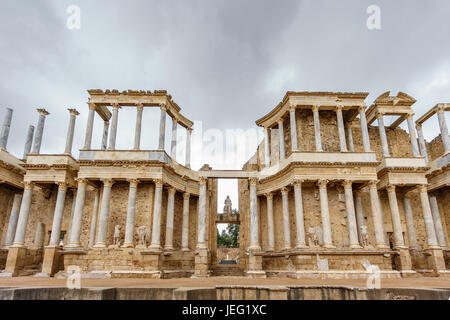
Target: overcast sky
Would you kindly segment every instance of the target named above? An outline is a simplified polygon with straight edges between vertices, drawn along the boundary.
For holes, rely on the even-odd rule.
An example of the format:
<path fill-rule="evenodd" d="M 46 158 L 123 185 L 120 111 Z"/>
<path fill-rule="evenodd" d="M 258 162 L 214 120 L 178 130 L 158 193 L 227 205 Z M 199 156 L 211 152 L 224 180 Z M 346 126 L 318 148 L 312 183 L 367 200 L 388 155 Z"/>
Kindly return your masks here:
<path fill-rule="evenodd" d="M 450 0 L 346 1 L 310 1 L 222 0 L 137 1 L 97 0 L 82 1 L 48 0 L 3 0 L 0 16 L 0 116 L 2 120 L 6 107 L 14 108 L 14 113 L 8 150 L 18 156 L 22 155 L 27 126 L 37 123 L 36 107 L 45 107 L 51 114 L 47 119 L 41 153 L 63 153 L 68 120 L 67 107 L 76 107 L 81 113 L 77 120 L 74 152 L 76 156 L 83 143 L 87 117 L 87 88 L 152 90 L 165 88 L 180 106 L 184 115 L 194 121 L 202 121 L 202 129 L 256 129 L 254 121 L 273 109 L 287 91 L 365 91 L 370 93 L 366 103 L 370 105 L 379 94 L 389 90 L 395 95 L 400 89 L 419 100 L 414 107 L 416 118 L 439 102 L 450 102 Z M 131 148 L 134 134 L 135 109 L 120 109 L 118 148 Z M 144 113 L 143 147 L 154 150 L 157 145 L 159 113 L 155 108 Z M 381 30 L 370 30 L 366 27 L 367 7 L 374 4 L 381 8 Z M 65 26 L 69 16 L 66 11 L 69 5 L 78 5 L 81 10 L 81 30 L 70 30 Z M 208 162 L 213 168 L 224 167 L 207 154 L 193 153 L 194 170 Z M 424 127 L 426 139 L 438 135 L 437 121 L 428 121 Z M 219 199 L 230 193 L 233 203 L 237 205 L 237 194 L 230 184 L 223 184 Z M 101 120 L 96 118 L 93 146 L 98 147 L 100 143 Z M 241 163 L 232 165 L 240 169 Z"/>

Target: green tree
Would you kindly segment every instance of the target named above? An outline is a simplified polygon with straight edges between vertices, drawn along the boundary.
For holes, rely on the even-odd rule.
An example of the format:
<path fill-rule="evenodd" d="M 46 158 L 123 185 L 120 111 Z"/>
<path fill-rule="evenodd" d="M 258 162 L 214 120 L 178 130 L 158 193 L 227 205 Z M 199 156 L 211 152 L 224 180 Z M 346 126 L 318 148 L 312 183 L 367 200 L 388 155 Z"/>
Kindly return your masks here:
<path fill-rule="evenodd" d="M 228 224 L 225 230 L 223 230 L 219 235 L 218 233 L 217 242 L 217 246 L 219 247 L 221 246 L 233 248 L 239 247 L 239 224 Z"/>

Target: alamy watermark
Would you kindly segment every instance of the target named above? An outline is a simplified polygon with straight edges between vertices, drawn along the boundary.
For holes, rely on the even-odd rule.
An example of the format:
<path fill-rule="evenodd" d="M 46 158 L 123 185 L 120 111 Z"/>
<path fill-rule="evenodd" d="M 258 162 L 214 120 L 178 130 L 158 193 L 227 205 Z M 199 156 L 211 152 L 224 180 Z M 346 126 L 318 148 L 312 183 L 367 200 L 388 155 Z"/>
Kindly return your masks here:
<path fill-rule="evenodd" d="M 81 29 L 81 10 L 79 6 L 77 5 L 71 5 L 67 7 L 66 12 L 68 15 L 66 22 L 66 25 L 67 29 L 72 30 L 77 30 Z"/>
<path fill-rule="evenodd" d="M 381 8 L 377 5 L 371 5 L 367 8 L 366 13 L 369 15 L 366 22 L 366 25 L 369 30 L 381 30 Z"/>
<path fill-rule="evenodd" d="M 68 276 L 66 282 L 66 287 L 69 289 L 81 289 L 81 270 L 79 266 L 71 265 L 67 267 Z"/>

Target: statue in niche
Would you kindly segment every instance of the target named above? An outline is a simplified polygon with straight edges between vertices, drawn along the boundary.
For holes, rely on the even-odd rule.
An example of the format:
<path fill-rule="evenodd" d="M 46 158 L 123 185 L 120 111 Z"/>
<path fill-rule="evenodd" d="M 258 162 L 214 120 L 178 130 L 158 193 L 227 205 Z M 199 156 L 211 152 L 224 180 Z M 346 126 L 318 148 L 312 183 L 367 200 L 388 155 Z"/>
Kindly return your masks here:
<path fill-rule="evenodd" d="M 319 246 L 319 239 L 317 231 L 315 227 L 310 222 L 308 230 L 309 242 L 310 246 Z"/>
<path fill-rule="evenodd" d="M 146 226 L 140 226 L 139 228 L 138 226 L 137 232 L 139 241 L 139 245 L 138 246 L 142 247 L 146 247 L 147 243 L 147 239 L 149 235 L 148 232 L 148 230 Z"/>
<path fill-rule="evenodd" d="M 224 202 L 225 206 L 224 205 L 223 213 L 230 213 L 231 215 L 232 211 L 232 203 L 230 198 L 227 194 L 227 197 Z"/>
<path fill-rule="evenodd" d="M 368 234 L 367 227 L 366 225 L 362 225 L 360 228 L 361 233 L 361 237 L 362 245 L 363 247 L 367 247 L 369 245 L 368 240 Z"/>
<path fill-rule="evenodd" d="M 121 225 L 115 225 L 114 232 L 114 236 L 113 238 L 114 242 L 114 246 L 120 246 L 121 238 Z"/>

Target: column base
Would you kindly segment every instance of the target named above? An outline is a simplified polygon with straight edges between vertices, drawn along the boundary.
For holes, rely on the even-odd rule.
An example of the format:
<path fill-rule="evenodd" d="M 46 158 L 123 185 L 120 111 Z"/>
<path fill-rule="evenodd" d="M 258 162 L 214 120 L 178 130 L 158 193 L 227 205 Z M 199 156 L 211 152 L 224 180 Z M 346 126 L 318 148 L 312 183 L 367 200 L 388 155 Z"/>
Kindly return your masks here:
<path fill-rule="evenodd" d="M 78 249 L 82 248 L 81 244 L 80 242 L 76 242 L 74 243 L 69 243 L 69 244 L 65 246 L 65 250 L 66 248 L 69 249 Z"/>
<path fill-rule="evenodd" d="M 298 243 L 300 244 L 296 244 L 295 249 L 305 249 L 309 247 L 304 243 Z"/>
<path fill-rule="evenodd" d="M 26 247 L 22 245 L 14 245 L 9 248 L 5 269 L 4 272 L 6 274 L 10 274 L 11 277 L 15 277 L 19 275 L 19 271 L 23 268 L 25 260 L 26 251 L 27 251 Z"/>
<path fill-rule="evenodd" d="M 174 249 L 174 247 L 172 246 L 165 246 L 164 249 L 164 251 L 173 251 Z"/>
<path fill-rule="evenodd" d="M 265 251 L 270 252 L 274 251 L 274 247 L 270 247 L 265 250 Z"/>
<path fill-rule="evenodd" d="M 44 258 L 43 260 L 41 274 L 45 274 L 49 276 L 51 276 L 58 272 L 59 262 L 60 256 L 60 251 L 59 247 L 53 246 L 49 246 L 44 249 Z"/>
<path fill-rule="evenodd" d="M 252 245 L 248 247 L 248 251 L 261 251 L 261 247 L 258 245 Z"/>
<path fill-rule="evenodd" d="M 106 244 L 102 242 L 98 242 L 100 243 L 97 243 L 93 246 L 91 247 L 94 249 L 104 249 L 106 248 Z"/>
<path fill-rule="evenodd" d="M 445 262 L 442 249 L 428 248 L 424 250 L 427 254 L 427 261 L 430 269 L 431 269 L 435 272 L 441 272 L 446 270 Z"/>
<path fill-rule="evenodd" d="M 351 244 L 350 247 L 352 249 L 362 249 L 362 246 L 358 244 Z"/>
<path fill-rule="evenodd" d="M 188 248 L 182 248 L 181 251 L 185 252 L 189 252 L 192 251 Z"/>
<path fill-rule="evenodd" d="M 324 243 L 323 248 L 331 249 L 335 249 L 337 247 L 332 244 L 325 244 Z"/>
<path fill-rule="evenodd" d="M 385 244 L 376 244 L 376 248 L 381 249 L 390 249 L 390 247 Z"/>
<path fill-rule="evenodd" d="M 400 270 L 403 272 L 412 270 L 412 265 L 410 253 L 408 248 L 402 246 L 395 249 L 399 251 L 399 258 Z"/>
<path fill-rule="evenodd" d="M 132 243 L 125 243 L 120 247 L 123 248 L 134 248 L 134 244 Z"/>
<path fill-rule="evenodd" d="M 209 276 L 210 254 L 209 250 L 205 248 L 197 248 L 195 255 L 195 259 L 194 276 L 197 277 L 205 277 Z"/>
<path fill-rule="evenodd" d="M 161 245 L 157 244 L 151 244 L 148 248 L 148 250 L 157 251 L 162 251 L 162 249 Z"/>
<path fill-rule="evenodd" d="M 255 255 L 253 251 L 252 253 L 251 250 L 248 257 L 248 270 L 245 272 L 247 276 L 254 278 L 265 278 L 267 274 L 263 271 L 262 264 L 262 256 L 260 255 Z"/>

